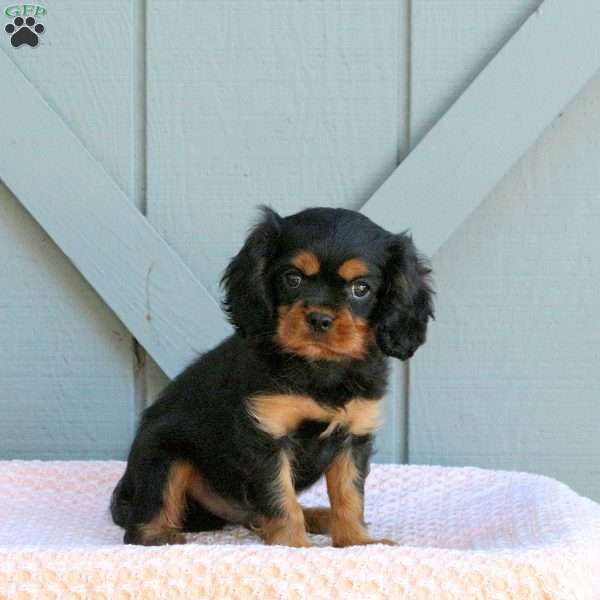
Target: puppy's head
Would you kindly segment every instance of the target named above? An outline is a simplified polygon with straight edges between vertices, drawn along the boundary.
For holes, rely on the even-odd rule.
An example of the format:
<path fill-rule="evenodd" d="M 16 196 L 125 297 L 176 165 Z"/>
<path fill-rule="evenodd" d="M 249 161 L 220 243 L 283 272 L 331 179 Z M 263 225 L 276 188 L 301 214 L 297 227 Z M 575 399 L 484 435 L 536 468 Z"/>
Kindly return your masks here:
<path fill-rule="evenodd" d="M 404 360 L 410 358 L 425 339 L 428 320 L 433 316 L 432 295 L 429 278 L 430 270 L 407 234 L 394 235 L 381 228 L 360 213 L 341 209 L 314 208 L 283 218 L 270 209 L 263 208 L 263 219 L 250 233 L 242 249 L 229 265 L 224 275 L 225 308 L 239 334 L 272 339 L 283 351 L 315 360 L 363 359 L 376 344 L 386 354 Z"/>

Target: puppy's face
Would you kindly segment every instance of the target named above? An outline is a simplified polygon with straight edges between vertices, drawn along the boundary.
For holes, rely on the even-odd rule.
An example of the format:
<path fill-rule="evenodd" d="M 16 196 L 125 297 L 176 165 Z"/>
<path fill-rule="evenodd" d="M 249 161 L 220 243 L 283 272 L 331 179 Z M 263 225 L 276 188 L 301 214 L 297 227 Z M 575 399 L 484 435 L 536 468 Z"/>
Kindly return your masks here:
<path fill-rule="evenodd" d="M 234 324 L 243 335 L 273 339 L 282 351 L 313 360 L 331 360 L 364 359 L 376 344 L 386 354 L 406 359 L 424 342 L 427 322 L 432 315 L 431 292 L 428 281 L 429 268 L 420 260 L 409 236 L 391 234 L 358 213 L 346 210 L 317 208 L 284 218 L 266 208 L 264 220 L 254 228 L 241 251 L 231 262 L 223 278 L 226 290 L 226 307 Z"/>
<path fill-rule="evenodd" d="M 307 237 L 306 247 L 301 246 L 290 250 L 274 264 L 274 275 L 276 294 L 277 328 L 275 340 L 284 351 L 313 359 L 340 360 L 348 358 L 360 359 L 365 357 L 370 347 L 375 342 L 374 323 L 370 321 L 381 283 L 381 269 L 361 254 L 361 249 L 351 240 L 342 245 L 332 235 L 328 241 L 334 243 L 332 247 Z"/>

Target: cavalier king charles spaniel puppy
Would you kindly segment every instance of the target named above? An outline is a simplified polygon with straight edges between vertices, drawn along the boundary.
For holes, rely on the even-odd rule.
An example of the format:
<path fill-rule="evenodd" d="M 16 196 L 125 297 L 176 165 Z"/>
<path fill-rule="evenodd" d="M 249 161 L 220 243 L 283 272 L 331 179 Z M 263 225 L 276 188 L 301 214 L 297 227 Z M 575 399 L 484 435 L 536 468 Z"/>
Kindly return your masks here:
<path fill-rule="evenodd" d="M 225 309 L 236 331 L 216 347 L 200 357 L 167 386 L 155 403 L 144 411 L 128 457 L 126 471 L 113 492 L 111 509 L 114 522 L 125 529 L 124 543 L 150 545 L 185 543 L 184 532 L 219 529 L 229 522 L 253 529 L 265 543 L 305 548 L 311 544 L 306 532 L 330 535 L 335 547 L 392 542 L 370 538 L 363 516 L 364 486 L 387 379 L 387 355 L 406 361 L 425 340 L 428 321 L 433 315 L 430 269 L 406 233 L 393 235 L 357 212 L 342 209 L 312 208 L 284 218 L 269 208 L 262 208 L 262 217 L 224 273 Z M 331 508 L 306 508 L 300 504 L 296 495 L 325 476 Z"/>

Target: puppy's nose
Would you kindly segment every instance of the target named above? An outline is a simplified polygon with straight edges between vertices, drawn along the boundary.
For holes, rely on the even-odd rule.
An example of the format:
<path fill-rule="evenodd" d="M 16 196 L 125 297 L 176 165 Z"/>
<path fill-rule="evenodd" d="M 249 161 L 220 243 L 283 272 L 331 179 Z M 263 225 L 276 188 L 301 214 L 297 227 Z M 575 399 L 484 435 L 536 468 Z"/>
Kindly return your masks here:
<path fill-rule="evenodd" d="M 306 319 L 308 323 L 315 332 L 324 332 L 328 330 L 331 326 L 335 317 L 323 313 L 315 312 L 311 312 L 306 315 Z"/>

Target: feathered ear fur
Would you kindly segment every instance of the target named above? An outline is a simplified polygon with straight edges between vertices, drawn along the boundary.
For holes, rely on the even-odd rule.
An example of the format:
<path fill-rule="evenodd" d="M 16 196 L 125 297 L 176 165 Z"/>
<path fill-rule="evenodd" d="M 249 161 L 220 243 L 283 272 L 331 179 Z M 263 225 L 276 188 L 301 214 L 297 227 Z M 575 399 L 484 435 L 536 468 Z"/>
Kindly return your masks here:
<path fill-rule="evenodd" d="M 433 305 L 433 294 L 430 278 L 431 270 L 424 258 L 419 255 L 410 236 L 405 233 L 392 236 L 387 248 L 388 257 L 384 269 L 384 290 L 377 307 L 377 317 L 376 338 L 379 346 L 385 354 L 405 360 L 411 357 L 420 345 L 425 343 L 428 320 L 434 316 Z"/>
<path fill-rule="evenodd" d="M 274 313 L 274 306 L 266 277 L 269 262 L 277 252 L 277 243 L 281 228 L 281 217 L 269 207 L 260 207 L 264 217 L 250 232 L 241 250 L 231 261 L 226 269 L 221 281 L 225 291 L 224 309 L 235 328 L 243 337 L 267 333 L 273 325 Z"/>

